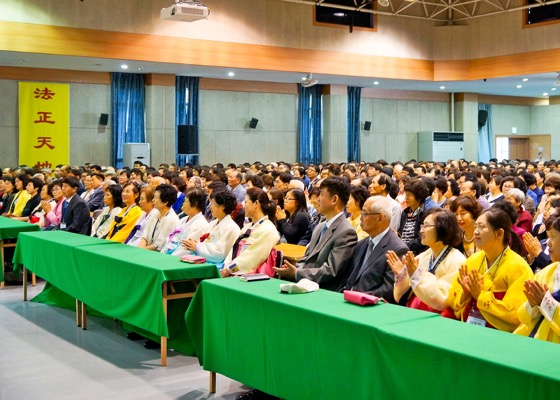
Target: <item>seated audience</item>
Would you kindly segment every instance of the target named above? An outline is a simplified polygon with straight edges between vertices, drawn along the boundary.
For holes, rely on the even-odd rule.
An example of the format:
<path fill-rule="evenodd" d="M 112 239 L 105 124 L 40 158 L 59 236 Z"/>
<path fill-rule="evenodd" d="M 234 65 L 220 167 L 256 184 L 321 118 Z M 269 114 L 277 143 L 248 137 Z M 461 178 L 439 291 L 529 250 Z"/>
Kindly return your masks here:
<path fill-rule="evenodd" d="M 42 228 L 44 230 L 51 230 L 60 224 L 62 213 L 62 207 L 64 199 L 62 188 L 62 180 L 52 182 L 49 186 L 49 189 L 55 202 L 51 202 L 41 203 L 42 208 L 45 214 L 45 218 L 44 225 Z"/>
<path fill-rule="evenodd" d="M 237 239 L 224 263 L 224 267 L 221 271 L 221 276 L 226 277 L 231 275 L 240 273 L 244 274 L 255 273 L 261 264 L 267 260 L 273 248 L 279 240 L 279 235 L 275 225 L 275 216 L 276 208 L 275 203 L 268 198 L 266 192 L 257 188 L 252 188 L 247 191 L 245 202 L 245 208 L 247 217 L 253 221 L 251 225 L 244 228 Z M 271 267 L 262 272 L 264 273 L 272 271 Z"/>
<path fill-rule="evenodd" d="M 362 209 L 364 204 L 368 198 L 370 194 L 364 186 L 361 185 L 357 186 L 352 186 L 350 196 L 347 204 L 346 211 L 351 215 L 347 218 L 356 231 L 357 235 L 359 241 L 369 236 L 361 227 L 361 221 Z"/>
<path fill-rule="evenodd" d="M 26 186 L 26 190 L 29 195 L 29 199 L 26 204 L 24 208 L 20 217 L 14 216 L 11 218 L 26 222 L 30 221 L 30 216 L 39 208 L 41 200 L 41 191 L 43 186 L 43 182 L 38 178 L 31 178 Z"/>
<path fill-rule="evenodd" d="M 278 231 L 286 243 L 293 244 L 297 244 L 301 239 L 309 227 L 310 218 L 307 212 L 307 204 L 304 191 L 300 189 L 292 189 L 286 193 L 286 197 L 284 199 L 284 209 L 279 209 L 275 207 L 275 215 L 278 220 Z"/>
<path fill-rule="evenodd" d="M 323 180 L 320 185 L 320 193 L 316 210 L 325 217 L 325 221 L 318 224 L 314 230 L 304 255 L 295 265 L 285 261 L 282 268 L 274 268 L 279 276 L 298 281 L 305 278 L 317 283 L 323 288 L 329 290 L 336 290 L 340 285 L 346 274 L 357 239 L 356 231 L 344 216 L 344 209 L 350 195 L 350 185 L 344 178 L 332 176 Z"/>
<path fill-rule="evenodd" d="M 8 213 L 8 211 L 11 207 L 16 193 L 15 186 L 15 178 L 4 176 L 2 176 L 4 184 L 4 188 L 0 200 L 1 204 L 0 209 L 0 215 L 4 215 Z"/>
<path fill-rule="evenodd" d="M 237 202 L 235 196 L 228 190 L 212 193 L 210 203 L 213 219 L 200 239 L 190 238 L 183 242 L 183 246 L 188 250 L 207 259 L 207 261 L 214 263 L 221 268 L 226 257 L 231 250 L 239 234 L 240 230 L 239 226 L 232 220 L 231 214 L 235 209 Z"/>
<path fill-rule="evenodd" d="M 516 312 L 524 300 L 523 286 L 525 281 L 533 278 L 533 273 L 524 259 L 508 247 L 510 239 L 518 240 L 517 235 L 512 235 L 510 219 L 506 213 L 494 207 L 484 210 L 476 220 L 475 237 L 476 246 L 480 251 L 469 257 L 460 268 L 457 280 L 452 284 L 448 301 L 458 319 L 471 324 L 489 327 L 511 332 L 519 325 L 519 319 Z"/>
<path fill-rule="evenodd" d="M 154 218 L 158 211 L 154 206 L 153 199 L 155 190 L 150 186 L 146 186 L 141 189 L 138 204 L 142 212 L 141 216 L 138 219 L 133 229 L 124 243 L 128 245 L 137 247 L 141 240 L 143 232 L 147 225 L 147 222 L 152 218 Z"/>
<path fill-rule="evenodd" d="M 430 248 L 416 257 L 410 251 L 404 260 L 392 250 L 387 253 L 387 259 L 396 278 L 394 293 L 395 302 L 400 302 L 402 298 L 408 307 L 425 310 L 431 312 L 440 313 L 448 308 L 449 289 L 456 278 L 459 268 L 464 262 L 466 258 L 460 251 L 453 247 L 462 240 L 462 232 L 453 213 L 439 208 L 433 208 L 427 212 L 426 217 L 421 225 L 420 233 L 422 243 Z"/>
<path fill-rule="evenodd" d="M 416 255 L 427 249 L 421 244 L 419 234 L 421 221 L 422 221 L 427 210 L 425 204 L 429 191 L 426 183 L 422 179 L 416 178 L 409 181 L 404 187 L 408 207 L 403 211 L 400 225 L 398 231 L 401 238 L 413 253 Z"/>
<path fill-rule="evenodd" d="M 142 230 L 142 237 L 138 247 L 159 252 L 165 244 L 167 239 L 179 222 L 177 215 L 172 207 L 177 199 L 177 190 L 171 185 L 159 185 L 155 191 L 153 201 L 154 207 L 157 211 L 153 218 L 148 220 L 145 229 Z"/>
<path fill-rule="evenodd" d="M 122 199 L 122 186 L 114 184 L 116 185 L 109 185 L 104 193 L 103 199 L 105 206 L 101 214 L 93 221 L 91 236 L 105 239 L 109 231 L 109 229 L 114 219 L 121 211 L 124 206 Z"/>
<path fill-rule="evenodd" d="M 31 196 L 26 189 L 28 183 L 30 179 L 28 175 L 24 174 L 20 174 L 15 177 L 14 181 L 15 189 L 15 194 L 11 204 L 9 208 L 4 215 L 8 217 L 21 217 L 24 209 Z"/>
<path fill-rule="evenodd" d="M 556 214 L 546 221 L 547 230 L 549 237 L 549 244 L 551 264 L 535 275 L 534 279 L 529 279 L 524 282 L 524 292 L 526 300 L 519 308 L 517 314 L 521 324 L 514 332 L 514 333 L 556 343 L 560 343 L 560 314 L 556 313 L 560 299 L 560 281 L 558 278 L 560 275 L 559 263 L 560 259 L 560 220 Z"/>
<path fill-rule="evenodd" d="M 142 213 L 142 211 L 137 203 L 140 195 L 140 186 L 135 182 L 131 181 L 124 184 L 122 194 L 122 198 L 124 206 L 119 214 L 114 219 L 111 224 L 107 235 L 107 239 L 118 242 L 125 243 L 135 228 L 136 224 Z"/>
<path fill-rule="evenodd" d="M 394 276 L 386 257 L 387 252 L 395 252 L 397 257 L 403 257 L 409 249 L 390 227 L 392 213 L 390 201 L 386 197 L 380 196 L 372 196 L 365 201 L 361 212 L 362 216 L 361 224 L 364 231 L 368 234 L 368 238 L 359 241 L 354 250 L 346 278 L 339 287 L 337 291 L 349 290 L 362 292 L 381 297 L 389 302 L 395 302 L 393 295 Z"/>
<path fill-rule="evenodd" d="M 517 212 L 518 216 L 517 220 L 515 224 L 518 228 L 522 229 L 525 232 L 532 232 L 532 218 L 530 213 L 524 210 L 522 206 L 525 199 L 525 195 L 521 190 L 516 188 L 511 188 L 504 196 L 505 200 L 514 206 Z"/>
<path fill-rule="evenodd" d="M 162 253 L 171 254 L 178 257 L 192 253 L 184 247 L 183 242 L 186 243 L 187 239 L 199 239 L 207 230 L 209 225 L 206 219 L 202 213 L 206 204 L 206 194 L 199 188 L 194 188 L 187 191 L 183 204 L 182 211 L 187 217 L 181 219 L 179 223 L 169 236 L 164 246 L 161 250 Z"/>
<path fill-rule="evenodd" d="M 89 235 L 91 231 L 91 218 L 87 205 L 77 193 L 79 186 L 79 182 L 77 178 L 73 177 L 67 177 L 63 179 L 62 188 L 62 192 L 65 199 L 62 203 L 61 218 L 60 223 L 56 229 L 85 235 Z"/>
<path fill-rule="evenodd" d="M 468 257 L 478 251 L 474 239 L 475 222 L 481 213 L 482 211 L 482 206 L 471 196 L 465 195 L 461 195 L 451 202 L 450 211 L 454 213 L 457 219 L 458 224 L 462 231 L 462 239 L 457 247 L 466 257 Z"/>

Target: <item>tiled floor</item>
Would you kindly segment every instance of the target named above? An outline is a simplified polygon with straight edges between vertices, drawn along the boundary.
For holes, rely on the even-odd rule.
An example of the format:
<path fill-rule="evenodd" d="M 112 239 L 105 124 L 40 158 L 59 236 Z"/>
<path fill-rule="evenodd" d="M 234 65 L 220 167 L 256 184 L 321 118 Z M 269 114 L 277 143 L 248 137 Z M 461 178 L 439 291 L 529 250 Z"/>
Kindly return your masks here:
<path fill-rule="evenodd" d="M 209 373 L 201 369 L 196 358 L 185 356 L 179 353 L 169 352 L 167 368 L 159 366 L 159 350 L 147 350 L 142 345 L 142 341 L 135 342 L 127 339 L 119 324 L 111 320 L 89 317 L 87 332 L 76 327 L 74 312 L 46 305 L 22 301 L 22 286 L 7 286 L 0 294 L 0 400 L 37 399 L 182 399 L 232 399 L 248 388 L 219 374 L 217 380 L 217 393 L 211 396 L 208 390 Z M 30 287 L 30 299 L 42 290 L 44 283 L 40 283 L 35 287 Z"/>

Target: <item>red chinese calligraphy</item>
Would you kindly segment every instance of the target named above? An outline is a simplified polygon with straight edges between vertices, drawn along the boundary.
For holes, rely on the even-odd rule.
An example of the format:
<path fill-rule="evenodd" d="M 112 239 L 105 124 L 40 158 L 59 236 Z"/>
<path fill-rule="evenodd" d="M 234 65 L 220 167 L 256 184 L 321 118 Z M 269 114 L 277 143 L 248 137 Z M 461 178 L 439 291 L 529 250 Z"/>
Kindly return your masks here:
<path fill-rule="evenodd" d="M 43 146 L 47 146 L 47 147 L 52 150 L 56 147 L 48 143 L 50 143 L 51 142 L 52 138 L 50 137 L 38 137 L 37 140 L 39 143 L 39 145 L 33 147 L 36 148 L 42 148 Z"/>
<path fill-rule="evenodd" d="M 45 100 L 51 100 L 55 94 L 55 93 L 46 87 L 43 89 L 36 88 L 34 92 L 35 96 L 35 98 L 39 98 Z"/>
<path fill-rule="evenodd" d="M 50 120 L 50 119 L 52 116 L 52 112 L 37 112 L 38 116 L 39 116 L 39 120 L 35 120 L 34 123 L 42 123 L 55 124 L 55 121 Z"/>
<path fill-rule="evenodd" d="M 48 162 L 49 161 L 42 162 L 38 161 L 36 165 L 36 167 L 41 168 L 39 169 L 46 168 L 52 168 L 52 163 Z"/>

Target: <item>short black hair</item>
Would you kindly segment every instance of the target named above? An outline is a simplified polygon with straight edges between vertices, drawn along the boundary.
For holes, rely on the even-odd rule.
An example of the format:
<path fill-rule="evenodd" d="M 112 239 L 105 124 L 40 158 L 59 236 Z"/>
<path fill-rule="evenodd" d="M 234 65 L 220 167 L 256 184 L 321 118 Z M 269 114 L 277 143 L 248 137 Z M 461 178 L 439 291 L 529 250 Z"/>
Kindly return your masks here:
<path fill-rule="evenodd" d="M 40 192 L 44 184 L 39 178 L 31 178 L 29 182 L 31 182 L 36 189 Z"/>
<path fill-rule="evenodd" d="M 73 177 L 67 177 L 63 179 L 63 184 L 67 184 L 69 186 L 73 188 L 79 188 L 79 181 L 77 178 Z"/>
<path fill-rule="evenodd" d="M 221 191 L 213 192 L 211 197 L 217 205 L 224 206 L 224 211 L 226 214 L 230 214 L 236 209 L 237 203 L 236 198 L 234 194 L 227 190 L 223 190 Z"/>
<path fill-rule="evenodd" d="M 417 201 L 421 203 L 428 197 L 429 193 L 428 187 L 425 181 L 418 178 L 414 178 L 407 182 L 404 187 L 404 191 L 412 194 Z"/>
<path fill-rule="evenodd" d="M 320 189 L 325 188 L 331 196 L 337 195 L 344 205 L 348 202 L 351 190 L 351 186 L 347 179 L 343 179 L 342 177 L 334 176 L 330 176 L 322 181 L 320 185 Z"/>
<path fill-rule="evenodd" d="M 193 188 L 188 191 L 185 196 L 185 200 L 188 200 L 191 206 L 192 207 L 202 211 L 205 209 L 207 198 L 207 196 L 204 191 L 198 188 Z"/>
<path fill-rule="evenodd" d="M 169 207 L 173 206 L 173 205 L 177 200 L 177 190 L 171 185 L 165 184 L 161 184 L 156 187 L 155 191 L 160 193 L 160 198 L 161 202 L 165 204 Z"/>

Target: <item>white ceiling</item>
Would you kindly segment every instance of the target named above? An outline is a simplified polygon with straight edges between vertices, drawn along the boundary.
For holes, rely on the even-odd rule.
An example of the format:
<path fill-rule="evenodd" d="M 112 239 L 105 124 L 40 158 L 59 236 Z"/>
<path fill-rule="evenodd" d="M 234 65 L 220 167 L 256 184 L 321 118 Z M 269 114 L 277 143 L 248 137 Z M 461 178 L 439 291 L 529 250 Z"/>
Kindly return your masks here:
<path fill-rule="evenodd" d="M 287 83 L 300 83 L 304 73 L 314 71 L 304 71 L 297 73 L 242 69 L 210 67 L 174 64 L 107 59 L 47 55 L 32 53 L 6 52 L 0 52 L 0 66 L 6 66 L 104 72 L 123 72 L 121 65 L 125 63 L 129 66 L 126 72 L 137 73 L 154 73 L 204 77 L 210 78 L 261 81 Z M 542 93 L 547 93 L 551 96 L 555 96 L 556 92 L 560 92 L 560 86 L 555 87 L 553 82 L 557 79 L 556 71 L 544 74 L 508 77 L 487 80 L 443 82 L 385 79 L 332 75 L 313 74 L 313 78 L 318 79 L 320 84 L 328 84 L 403 90 L 457 93 L 474 93 L 494 95 L 547 98 Z M 235 77 L 229 77 L 228 72 L 235 72 Z M 522 88 L 515 87 L 522 84 Z M 446 88 L 440 90 L 441 85 Z M 522 79 L 528 79 L 525 83 Z M 378 85 L 373 84 L 377 81 Z"/>

